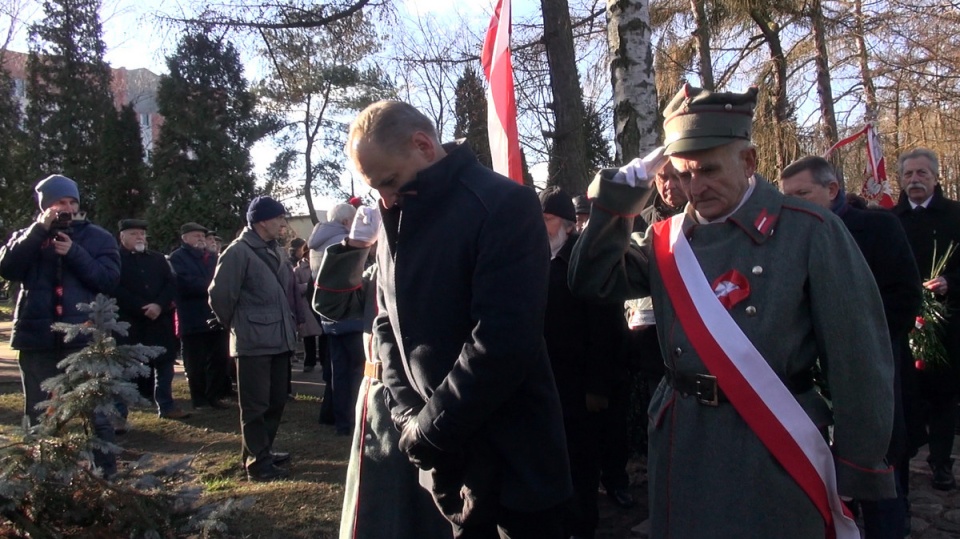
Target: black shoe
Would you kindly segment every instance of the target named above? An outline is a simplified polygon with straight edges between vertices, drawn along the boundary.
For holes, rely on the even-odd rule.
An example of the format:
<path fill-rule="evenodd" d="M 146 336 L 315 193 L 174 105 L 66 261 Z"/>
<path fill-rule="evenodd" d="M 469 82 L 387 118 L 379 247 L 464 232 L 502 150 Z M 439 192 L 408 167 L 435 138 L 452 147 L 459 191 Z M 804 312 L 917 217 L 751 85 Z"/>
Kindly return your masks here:
<path fill-rule="evenodd" d="M 248 468 L 247 473 L 248 478 L 250 481 L 261 482 L 266 482 L 284 479 L 290 477 L 290 472 L 284 468 L 280 468 L 272 464 L 256 469 Z"/>
<path fill-rule="evenodd" d="M 303 373 L 310 373 L 314 371 L 315 370 L 315 366 L 311 365 L 305 365 L 302 370 Z"/>
<path fill-rule="evenodd" d="M 227 401 L 222 400 L 214 400 L 209 402 L 209 406 L 214 409 L 220 410 L 224 410 L 233 408 L 233 405 Z"/>
<path fill-rule="evenodd" d="M 933 473 L 932 484 L 934 489 L 946 491 L 956 488 L 956 481 L 952 471 L 952 466 L 947 464 L 938 464 L 936 465 L 931 465 Z"/>
<path fill-rule="evenodd" d="M 289 461 L 292 455 L 288 452 L 271 452 L 270 454 L 273 460 L 273 464 L 276 465 L 285 463 Z"/>
<path fill-rule="evenodd" d="M 616 504 L 622 508 L 631 508 L 636 504 L 635 500 L 626 488 L 622 489 L 616 489 L 607 491 L 608 497 Z"/>

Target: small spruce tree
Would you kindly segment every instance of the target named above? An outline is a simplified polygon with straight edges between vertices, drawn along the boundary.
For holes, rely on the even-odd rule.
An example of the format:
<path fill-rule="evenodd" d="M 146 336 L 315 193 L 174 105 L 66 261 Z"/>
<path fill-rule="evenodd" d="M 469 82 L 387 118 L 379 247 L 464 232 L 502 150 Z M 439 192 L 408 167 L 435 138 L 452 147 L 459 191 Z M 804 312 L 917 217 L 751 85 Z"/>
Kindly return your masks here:
<path fill-rule="evenodd" d="M 116 415 L 116 402 L 145 404 L 130 378 L 147 373 L 146 363 L 163 352 L 163 348 L 138 345 L 117 345 L 113 333 L 125 335 L 129 324 L 118 321 L 116 301 L 101 294 L 91 304 L 80 304 L 80 309 L 89 313 L 90 320 L 82 324 L 54 324 L 53 328 L 64 333 L 67 342 L 82 337 L 89 339 L 87 346 L 65 358 L 58 366 L 63 372 L 41 384 L 53 397 L 39 405 L 46 408 L 39 424 L 26 430 L 21 438 L 0 437 L 0 514 L 10 520 L 16 529 L 33 537 L 56 537 L 73 535 L 81 529 L 87 537 L 147 536 L 156 537 L 172 528 L 173 498 L 165 493 L 146 492 L 120 481 L 107 481 L 92 464 L 94 451 L 120 451 L 117 446 L 97 438 L 94 432 L 94 414 Z"/>

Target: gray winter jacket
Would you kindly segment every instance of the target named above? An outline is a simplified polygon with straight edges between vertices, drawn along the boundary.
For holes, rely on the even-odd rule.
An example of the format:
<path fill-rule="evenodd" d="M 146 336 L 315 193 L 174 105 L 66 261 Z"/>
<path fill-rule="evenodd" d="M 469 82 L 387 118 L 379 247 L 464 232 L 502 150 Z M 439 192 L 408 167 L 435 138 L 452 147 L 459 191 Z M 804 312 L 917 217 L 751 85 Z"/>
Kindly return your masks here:
<path fill-rule="evenodd" d="M 260 238 L 255 231 L 247 227 L 240 236 L 229 245 L 219 258 L 213 280 L 209 288 L 210 306 L 221 323 L 230 329 L 230 351 L 232 356 L 254 356 L 278 354 L 296 350 L 296 317 L 291 307 L 288 292 L 293 290 L 293 271 L 289 261 L 274 242 L 269 243 Z"/>

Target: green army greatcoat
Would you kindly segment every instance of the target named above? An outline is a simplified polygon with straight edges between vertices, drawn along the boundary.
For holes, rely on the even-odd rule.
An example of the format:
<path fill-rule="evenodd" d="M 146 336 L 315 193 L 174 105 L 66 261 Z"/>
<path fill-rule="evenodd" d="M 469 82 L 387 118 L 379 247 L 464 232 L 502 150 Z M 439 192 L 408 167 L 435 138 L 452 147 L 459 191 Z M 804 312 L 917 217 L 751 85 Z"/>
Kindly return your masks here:
<path fill-rule="evenodd" d="M 709 282 L 733 270 L 747 279 L 749 296 L 729 308 L 730 315 L 783 381 L 805 377 L 819 360 L 829 384 L 832 408 L 815 388 L 794 395 L 818 428 L 833 424 L 833 449 L 840 495 L 860 499 L 892 498 L 895 494 L 892 471 L 884 461 L 893 421 L 893 362 L 881 302 L 874 279 L 853 239 L 837 216 L 800 200 L 788 199 L 759 177 L 751 195 L 724 223 L 701 225 L 688 204 L 682 228 Z M 824 521 L 806 495 L 774 458 L 730 403 L 708 406 L 663 382 L 652 397 L 649 412 L 649 473 L 651 538 L 824 538 Z M 651 233 L 630 235 L 635 218 L 652 189 L 617 184 L 597 178 L 589 189 L 594 202 L 589 224 L 575 248 L 569 274 L 572 291 L 585 297 L 613 301 L 649 295 L 653 298 L 662 353 L 667 369 L 684 376 L 708 372 L 678 321 L 654 259 Z"/>

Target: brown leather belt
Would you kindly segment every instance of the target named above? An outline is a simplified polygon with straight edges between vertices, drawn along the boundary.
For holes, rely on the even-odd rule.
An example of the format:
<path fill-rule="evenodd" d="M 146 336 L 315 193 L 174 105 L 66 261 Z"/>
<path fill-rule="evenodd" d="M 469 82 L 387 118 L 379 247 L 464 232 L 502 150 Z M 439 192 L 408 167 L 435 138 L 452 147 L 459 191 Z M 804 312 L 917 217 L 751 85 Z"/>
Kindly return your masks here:
<path fill-rule="evenodd" d="M 364 368 L 364 376 L 367 377 L 382 381 L 382 362 L 376 362 L 366 361 Z"/>

